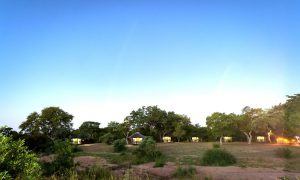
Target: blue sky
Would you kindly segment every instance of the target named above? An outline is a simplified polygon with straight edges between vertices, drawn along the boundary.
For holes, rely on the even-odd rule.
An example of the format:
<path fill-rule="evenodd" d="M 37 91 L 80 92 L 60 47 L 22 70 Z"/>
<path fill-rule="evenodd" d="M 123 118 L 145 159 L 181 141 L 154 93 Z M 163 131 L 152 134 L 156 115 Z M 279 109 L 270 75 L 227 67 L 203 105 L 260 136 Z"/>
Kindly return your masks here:
<path fill-rule="evenodd" d="M 157 105 L 167 110 L 171 110 L 188 115 L 194 123 L 205 124 L 205 117 L 214 111 L 231 112 L 238 112 L 246 105 L 267 108 L 284 101 L 286 95 L 300 92 L 300 2 L 296 0 L 250 1 L 243 0 L 159 1 L 80 1 L 76 0 L 64 1 L 53 0 L 45 1 L 22 1 L 0 0 L 0 125 L 8 125 L 16 129 L 28 114 L 48 106 L 59 106 L 75 116 L 74 123 L 75 127 L 88 120 L 101 122 L 104 127 L 108 121 L 120 121 L 134 109 L 144 105 Z"/>

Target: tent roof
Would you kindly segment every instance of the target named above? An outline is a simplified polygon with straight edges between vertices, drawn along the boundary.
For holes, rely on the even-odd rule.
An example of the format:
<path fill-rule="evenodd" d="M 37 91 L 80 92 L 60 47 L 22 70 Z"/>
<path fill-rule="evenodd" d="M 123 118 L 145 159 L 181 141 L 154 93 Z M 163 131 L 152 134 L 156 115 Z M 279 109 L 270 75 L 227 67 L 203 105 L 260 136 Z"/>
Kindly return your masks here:
<path fill-rule="evenodd" d="M 141 137 L 139 138 L 144 138 L 146 137 L 139 132 L 137 132 L 128 137 L 130 138 L 134 138 Z"/>

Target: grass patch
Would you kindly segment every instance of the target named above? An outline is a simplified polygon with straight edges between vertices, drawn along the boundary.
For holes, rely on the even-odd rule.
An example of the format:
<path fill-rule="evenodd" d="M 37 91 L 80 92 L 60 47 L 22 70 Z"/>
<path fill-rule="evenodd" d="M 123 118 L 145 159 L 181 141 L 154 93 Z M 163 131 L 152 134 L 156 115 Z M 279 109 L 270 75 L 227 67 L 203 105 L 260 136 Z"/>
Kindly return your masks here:
<path fill-rule="evenodd" d="M 216 148 L 220 148 L 220 144 L 214 143 L 213 146 L 213 148 L 218 149 Z"/>
<path fill-rule="evenodd" d="M 196 171 L 195 167 L 192 166 L 184 167 L 179 166 L 176 170 L 174 174 L 172 175 L 175 177 L 180 178 L 187 177 L 191 177 L 195 175 Z"/>
<path fill-rule="evenodd" d="M 230 153 L 225 150 L 221 149 L 211 149 L 206 151 L 202 159 L 202 165 L 211 166 L 225 166 L 232 165 L 236 163 L 236 158 Z"/>
<path fill-rule="evenodd" d="M 157 157 L 155 160 L 154 168 L 155 167 L 163 167 L 166 163 L 166 158 L 163 156 L 159 156 L 161 157 Z"/>
<path fill-rule="evenodd" d="M 288 148 L 279 148 L 275 150 L 275 153 L 277 157 L 284 158 L 288 159 L 292 157 L 292 151 Z"/>

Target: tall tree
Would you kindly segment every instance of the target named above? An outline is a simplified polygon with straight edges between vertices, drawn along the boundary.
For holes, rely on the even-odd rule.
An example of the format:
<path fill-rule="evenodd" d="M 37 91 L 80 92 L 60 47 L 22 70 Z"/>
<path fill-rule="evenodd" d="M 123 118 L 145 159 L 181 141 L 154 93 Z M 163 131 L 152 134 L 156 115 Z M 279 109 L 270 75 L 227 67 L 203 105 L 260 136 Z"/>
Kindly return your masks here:
<path fill-rule="evenodd" d="M 87 121 L 85 122 L 83 122 L 81 126 L 79 128 L 79 136 L 89 142 L 93 142 L 97 141 L 99 137 L 98 136 L 100 128 L 99 129 L 100 124 L 99 122 Z"/>
<path fill-rule="evenodd" d="M 286 103 L 285 114 L 285 120 L 286 134 L 291 137 L 298 135 L 299 137 L 300 131 L 300 94 L 296 94 L 292 96 L 288 96 L 288 98 Z"/>
<path fill-rule="evenodd" d="M 235 131 L 235 127 L 236 115 L 232 113 L 227 115 L 228 114 L 217 112 L 216 112 L 206 118 L 206 122 L 207 126 L 215 137 L 220 139 L 219 140 L 219 141 L 222 146 L 223 141 L 223 137 L 226 135 L 228 136 L 232 135 Z"/>
<path fill-rule="evenodd" d="M 186 133 L 186 132 L 183 128 L 182 124 L 178 123 L 177 123 L 175 127 L 175 129 L 173 133 L 173 136 L 176 137 L 178 142 L 180 142 L 181 137 L 185 135 Z"/>
<path fill-rule="evenodd" d="M 32 135 L 41 134 L 42 134 L 52 139 L 52 140 L 57 139 L 62 139 L 68 137 L 69 137 L 70 134 L 72 129 L 72 124 L 71 122 L 73 118 L 73 116 L 59 108 L 60 107 L 47 107 L 42 110 L 41 114 L 39 114 L 35 112 L 31 114 L 27 117 L 27 120 L 23 122 L 20 126 L 21 132 Z"/>
<path fill-rule="evenodd" d="M 264 129 L 266 129 L 268 125 L 264 119 L 265 112 L 262 109 L 258 108 L 251 108 L 248 106 L 247 106 L 242 110 L 242 114 L 241 116 L 237 116 L 237 123 L 238 127 L 242 133 L 246 136 L 249 145 L 250 144 L 252 143 L 253 132 L 257 132 L 264 131 Z"/>

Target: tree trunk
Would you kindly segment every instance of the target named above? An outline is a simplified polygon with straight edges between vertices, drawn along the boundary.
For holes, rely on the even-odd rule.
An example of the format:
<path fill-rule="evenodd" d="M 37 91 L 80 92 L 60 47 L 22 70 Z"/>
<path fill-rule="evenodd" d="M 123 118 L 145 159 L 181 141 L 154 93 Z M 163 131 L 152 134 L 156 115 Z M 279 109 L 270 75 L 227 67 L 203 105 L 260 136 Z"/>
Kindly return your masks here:
<path fill-rule="evenodd" d="M 270 129 L 268 133 L 267 132 L 268 136 L 268 139 L 269 143 L 272 143 L 271 139 L 272 131 Z"/>
<path fill-rule="evenodd" d="M 247 134 L 247 132 L 243 132 L 245 135 L 247 139 L 248 144 L 251 144 L 252 142 L 252 131 L 248 132 Z"/>
<path fill-rule="evenodd" d="M 223 136 L 221 136 L 219 142 L 220 140 L 220 145 L 224 144 L 223 143 L 222 140 L 223 142 Z"/>

